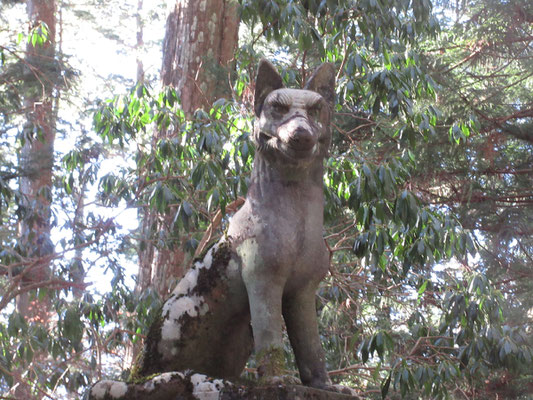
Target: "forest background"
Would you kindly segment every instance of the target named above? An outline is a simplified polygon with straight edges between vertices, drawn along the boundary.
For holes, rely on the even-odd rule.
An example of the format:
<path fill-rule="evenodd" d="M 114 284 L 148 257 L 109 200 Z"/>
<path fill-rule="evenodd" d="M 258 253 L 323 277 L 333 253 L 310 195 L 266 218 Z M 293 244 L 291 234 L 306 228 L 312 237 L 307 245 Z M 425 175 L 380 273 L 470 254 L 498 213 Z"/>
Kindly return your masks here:
<path fill-rule="evenodd" d="M 209 0 L 190 2 L 3 0 L 0 8 L 0 398 L 27 399 L 78 399 L 89 385 L 103 378 L 124 379 L 159 305 L 193 259 L 218 237 L 245 194 L 254 152 L 251 142 L 253 81 L 258 60 L 264 56 L 276 64 L 288 86 L 301 87 L 320 62 L 333 62 L 338 72 L 333 144 L 325 172 L 326 214 L 325 238 L 331 251 L 332 269 L 318 292 L 317 307 L 331 379 L 355 388 L 366 398 L 529 399 L 533 394 L 533 6 L 530 1 L 328 0 Z M 287 341 L 286 359 L 295 371 L 292 353 Z M 253 358 L 245 373 L 254 374 Z"/>

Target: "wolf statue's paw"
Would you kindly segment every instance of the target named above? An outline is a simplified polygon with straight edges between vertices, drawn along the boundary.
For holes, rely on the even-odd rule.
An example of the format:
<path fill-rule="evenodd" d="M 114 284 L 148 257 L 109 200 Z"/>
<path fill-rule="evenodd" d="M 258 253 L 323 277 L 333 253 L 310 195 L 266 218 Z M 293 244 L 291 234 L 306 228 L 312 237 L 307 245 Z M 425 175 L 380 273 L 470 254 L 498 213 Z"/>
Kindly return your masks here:
<path fill-rule="evenodd" d="M 325 389 L 331 391 L 343 394 L 349 395 L 356 398 L 356 399 L 360 399 L 357 394 L 357 392 L 353 389 L 349 387 L 343 385 L 337 384 L 330 384 L 332 385 L 328 385 Z"/>
<path fill-rule="evenodd" d="M 283 349 L 278 347 L 273 346 L 273 347 L 268 348 L 261 351 L 255 356 L 258 364 L 257 372 L 259 384 L 262 386 L 297 385 L 301 385 L 301 381 L 292 375 L 286 374 L 287 370 L 285 368 L 285 357 Z"/>
<path fill-rule="evenodd" d="M 268 386 L 291 385 L 300 385 L 302 384 L 300 380 L 294 376 L 290 375 L 280 375 L 278 376 L 264 376 L 259 379 L 260 385 Z"/>

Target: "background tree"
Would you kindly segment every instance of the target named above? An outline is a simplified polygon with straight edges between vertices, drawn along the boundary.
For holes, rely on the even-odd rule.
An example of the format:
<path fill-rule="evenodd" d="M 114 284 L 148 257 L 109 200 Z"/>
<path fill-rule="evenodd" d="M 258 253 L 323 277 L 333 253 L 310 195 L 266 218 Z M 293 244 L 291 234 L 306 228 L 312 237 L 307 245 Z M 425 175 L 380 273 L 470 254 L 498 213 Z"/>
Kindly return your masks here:
<path fill-rule="evenodd" d="M 13 278 L 8 289 L 12 296 L 17 295 L 16 302 L 17 311 L 21 317 L 38 325 L 41 330 L 46 329 L 50 316 L 50 300 L 46 292 L 41 292 L 41 296 L 37 297 L 35 289 L 40 288 L 44 291 L 52 278 L 50 268 L 50 257 L 54 252 L 54 245 L 51 238 L 51 226 L 52 180 L 54 164 L 54 143 L 56 132 L 57 107 L 60 65 L 55 53 L 56 39 L 56 6 L 54 1 L 27 1 L 26 7 L 30 30 L 24 58 L 19 60 L 16 66 L 22 74 L 18 83 L 21 90 L 11 98 L 21 101 L 25 118 L 24 127 L 18 139 L 21 145 L 18 151 L 19 202 L 19 236 L 17 254 L 19 258 L 18 268 L 9 272 Z M 31 371 L 27 371 L 20 365 L 13 371 L 17 383 L 13 386 L 15 398 L 31 398 L 31 388 L 27 381 Z M 35 359 L 45 360 L 47 356 L 46 352 L 35 353 Z"/>
<path fill-rule="evenodd" d="M 125 301 L 118 284 L 116 292 L 107 297 L 85 291 L 85 273 L 93 274 L 95 267 L 100 270 L 103 259 L 120 283 L 124 278 L 121 256 L 116 256 L 117 239 L 108 242 L 110 231 L 120 238 L 121 230 L 108 218 L 102 218 L 101 211 L 95 209 L 94 188 L 104 147 L 95 135 L 84 128 L 91 125 L 89 110 L 95 95 L 87 92 L 85 78 L 81 88 L 73 85 L 74 70 L 66 63 L 67 56 L 60 50 L 72 51 L 79 25 L 89 15 L 84 7 L 89 7 L 94 14 L 110 12 L 90 4 L 72 6 L 43 2 L 2 2 L 2 22 L 0 52 L 0 111 L 1 125 L 0 216 L 3 228 L 0 237 L 0 385 L 2 396 L 20 398 L 65 397 L 60 393 L 69 393 L 72 399 L 87 383 L 87 377 L 100 373 L 102 348 L 113 349 L 121 340 L 119 332 L 100 325 L 105 320 L 119 320 L 120 309 L 109 306 L 119 301 L 123 305 Z M 92 43 L 86 39 L 95 33 L 85 23 L 83 31 L 85 52 Z M 77 53 L 73 63 L 83 63 L 84 53 Z M 101 88 L 106 84 L 101 80 L 100 95 L 107 96 Z M 29 26 L 29 32 L 22 31 L 24 26 Z M 76 300 L 69 297 L 72 289 Z M 27 313 L 23 304 L 31 306 Z M 121 239 L 122 248 L 128 242 Z M 83 197 L 93 193 L 89 199 Z"/>
<path fill-rule="evenodd" d="M 24 199 L 24 209 L 20 229 L 22 251 L 28 258 L 28 262 L 22 272 L 21 282 L 23 286 L 33 283 L 38 285 L 50 278 L 49 266 L 45 258 L 54 252 L 54 246 L 51 239 L 51 222 L 52 178 L 54 163 L 54 147 L 57 100 L 54 92 L 57 87 L 58 73 L 58 65 L 55 55 L 56 30 L 55 1 L 28 1 L 27 6 L 28 19 L 32 37 L 27 44 L 25 58 L 22 66 L 26 74 L 26 88 L 23 94 L 26 123 L 20 139 L 22 144 L 19 157 L 20 173 L 20 191 Z M 27 291 L 18 296 L 17 307 L 20 313 L 30 318 L 41 318 L 46 321 L 47 307 L 39 308 L 44 303 L 34 301 L 30 307 Z"/>
<path fill-rule="evenodd" d="M 440 88 L 437 104 L 442 113 L 437 131 L 440 138 L 448 136 L 450 140 L 434 140 L 421 147 L 417 161 L 420 173 L 413 177 L 413 183 L 426 201 L 448 209 L 460 219 L 462 225 L 473 232 L 479 247 L 478 259 L 467 267 L 485 276 L 501 292 L 504 312 L 504 335 L 497 335 L 499 343 L 493 350 L 491 372 L 486 396 L 495 395 L 514 397 L 527 389 L 525 383 L 530 379 L 513 356 L 530 364 L 530 356 L 518 350 L 525 345 L 531 346 L 531 318 L 525 318 L 532 306 L 528 295 L 531 291 L 530 280 L 532 272 L 528 266 L 531 260 L 532 197 L 530 188 L 532 183 L 532 143 L 526 132 L 531 131 L 533 100 L 531 93 L 532 44 L 531 5 L 517 1 L 512 7 L 506 7 L 500 2 L 480 1 L 454 9 L 452 14 L 460 21 L 443 21 L 448 28 L 437 43 L 427 43 L 427 64 Z M 468 347 L 463 360 L 472 370 L 483 369 L 474 359 L 482 352 L 486 352 L 493 332 L 489 329 L 481 335 L 483 345 L 478 344 L 478 352 Z M 500 346 L 508 342 L 507 348 Z"/>

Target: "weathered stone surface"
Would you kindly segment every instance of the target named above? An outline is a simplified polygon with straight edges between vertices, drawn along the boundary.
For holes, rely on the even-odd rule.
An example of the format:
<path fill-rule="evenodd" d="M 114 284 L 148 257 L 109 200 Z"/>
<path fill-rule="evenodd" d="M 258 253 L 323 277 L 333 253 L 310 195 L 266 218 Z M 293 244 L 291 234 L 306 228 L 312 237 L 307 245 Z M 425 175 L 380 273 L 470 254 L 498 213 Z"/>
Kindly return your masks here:
<path fill-rule="evenodd" d="M 235 386 L 230 382 L 219 379 L 214 379 L 202 374 L 195 373 L 188 371 L 183 373 L 179 372 L 168 372 L 148 378 L 144 381 L 135 383 L 127 383 L 107 380 L 99 382 L 93 386 L 86 396 L 88 400 L 173 400 L 179 399 L 194 400 L 218 400 L 223 389 L 231 389 Z"/>
<path fill-rule="evenodd" d="M 233 388 L 225 390 L 221 393 L 220 400 L 355 400 L 360 398 L 346 394 L 329 391 L 298 385 L 279 385 L 277 386 L 264 386 L 245 389 L 241 388 Z"/>
<path fill-rule="evenodd" d="M 113 381 L 102 381 L 93 387 L 88 396 L 88 400 L 174 400 L 178 399 L 189 400 L 356 400 L 360 397 L 298 385 L 252 386 L 240 386 L 224 380 L 210 378 L 204 375 L 189 373 L 165 373 L 154 377 L 142 383 L 130 384 Z"/>

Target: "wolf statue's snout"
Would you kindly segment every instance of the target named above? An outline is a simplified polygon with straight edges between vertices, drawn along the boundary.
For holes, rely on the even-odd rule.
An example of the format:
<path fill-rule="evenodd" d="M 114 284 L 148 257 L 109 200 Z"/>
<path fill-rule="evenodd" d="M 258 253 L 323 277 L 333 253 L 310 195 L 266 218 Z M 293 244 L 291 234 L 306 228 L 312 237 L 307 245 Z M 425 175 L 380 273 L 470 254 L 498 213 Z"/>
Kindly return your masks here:
<path fill-rule="evenodd" d="M 316 145 L 316 141 L 312 134 L 305 128 L 300 127 L 290 135 L 289 142 L 289 146 L 296 150 L 310 150 Z"/>
<path fill-rule="evenodd" d="M 298 151 L 310 151 L 317 143 L 317 139 L 308 123 L 306 119 L 302 118 L 294 118 L 289 121 L 280 127 L 279 137 L 291 148 Z"/>

